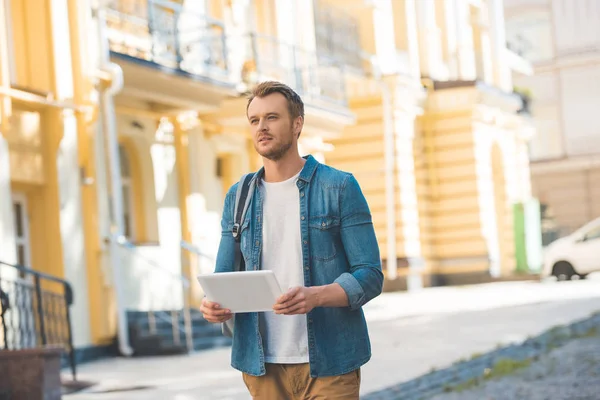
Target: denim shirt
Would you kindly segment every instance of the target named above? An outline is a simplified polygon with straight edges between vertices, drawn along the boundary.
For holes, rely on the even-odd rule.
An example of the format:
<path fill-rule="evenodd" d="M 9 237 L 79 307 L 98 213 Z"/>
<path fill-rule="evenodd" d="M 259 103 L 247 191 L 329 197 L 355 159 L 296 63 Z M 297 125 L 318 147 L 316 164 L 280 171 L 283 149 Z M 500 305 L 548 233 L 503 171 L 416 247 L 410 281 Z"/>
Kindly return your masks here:
<path fill-rule="evenodd" d="M 369 208 L 357 181 L 352 175 L 319 163 L 309 155 L 297 181 L 300 204 L 300 220 L 305 287 L 338 283 L 348 295 L 349 307 L 317 307 L 306 315 L 307 321 L 310 369 L 311 376 L 316 377 L 340 375 L 355 370 L 367 362 L 371 356 L 371 346 L 362 306 L 381 293 L 383 281 L 380 255 Z M 250 375 L 259 376 L 265 374 L 263 343 L 259 329 L 259 313 L 237 313 L 235 317 L 231 364 L 235 368 Z M 242 252 L 247 270 L 261 269 L 262 229 L 263 201 L 259 187 L 263 172 L 262 168 L 252 179 L 257 179 L 252 201 L 240 230 Z M 237 183 L 226 194 L 222 222 L 222 236 L 217 257 L 215 273 L 232 271 L 234 263 L 234 239 L 232 235 L 233 217 Z M 283 235 L 286 227 L 281 226 Z"/>

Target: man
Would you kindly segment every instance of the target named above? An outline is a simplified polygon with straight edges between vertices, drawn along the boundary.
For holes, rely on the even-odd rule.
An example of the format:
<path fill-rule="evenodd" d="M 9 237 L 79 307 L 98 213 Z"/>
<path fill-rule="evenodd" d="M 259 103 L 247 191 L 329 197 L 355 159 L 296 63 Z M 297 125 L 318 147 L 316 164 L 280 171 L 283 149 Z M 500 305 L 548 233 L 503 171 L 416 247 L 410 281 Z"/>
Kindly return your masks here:
<path fill-rule="evenodd" d="M 371 357 L 370 343 L 362 306 L 381 293 L 383 280 L 379 250 L 368 206 L 355 177 L 319 163 L 311 156 L 304 158 L 299 155 L 298 140 L 304 124 L 304 106 L 300 97 L 286 85 L 276 82 L 263 82 L 254 89 L 248 101 L 247 114 L 256 151 L 263 157 L 264 166 L 254 176 L 256 183 L 251 205 L 241 227 L 241 248 L 247 270 L 273 270 L 282 288 L 291 288 L 273 304 L 273 313 L 238 313 L 235 317 L 231 365 L 242 372 L 245 384 L 254 399 L 310 399 L 314 398 L 339 399 L 359 399 L 360 369 Z M 234 267 L 234 240 L 232 233 L 237 183 L 226 194 L 222 222 L 222 237 L 216 261 L 216 272 L 232 271 Z M 230 311 L 204 299 L 200 309 L 209 322 L 220 323 L 233 317 Z"/>

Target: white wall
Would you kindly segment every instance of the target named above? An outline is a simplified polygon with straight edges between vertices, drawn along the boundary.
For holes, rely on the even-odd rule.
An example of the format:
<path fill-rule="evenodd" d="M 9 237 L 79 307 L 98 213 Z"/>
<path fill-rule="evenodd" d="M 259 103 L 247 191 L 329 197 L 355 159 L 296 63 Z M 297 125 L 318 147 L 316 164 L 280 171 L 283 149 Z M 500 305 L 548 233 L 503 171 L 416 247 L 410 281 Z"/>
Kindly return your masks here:
<path fill-rule="evenodd" d="M 568 54 L 592 47 L 596 47 L 600 46 L 600 3 L 595 0 L 590 1 L 576 0 L 550 0 L 552 4 L 552 8 L 556 29 L 554 37 L 557 48 L 559 54 Z"/>
<path fill-rule="evenodd" d="M 218 151 L 215 141 L 205 136 L 200 126 L 189 134 L 190 189 L 191 193 L 188 199 L 189 226 L 192 238 L 192 243 L 205 257 L 193 258 L 192 271 L 192 276 L 202 273 L 213 273 L 215 266 L 214 262 L 217 254 L 221 233 L 221 219 L 224 197 L 221 181 L 216 177 L 216 166 Z M 196 295 L 201 296 L 201 288 L 194 282 Z"/>
<path fill-rule="evenodd" d="M 225 195 L 222 181 L 216 175 L 216 164 L 219 154 L 228 154 L 233 156 L 233 161 L 231 166 L 234 183 L 249 170 L 249 159 L 246 148 L 245 139 L 241 134 L 223 134 L 212 136 L 205 135 L 201 126 L 199 126 L 188 132 L 189 144 L 190 194 L 187 200 L 189 224 L 192 237 L 192 244 L 207 257 L 192 258 L 196 261 L 192 265 L 192 276 L 202 273 L 213 273 L 215 266 L 215 261 L 221 236 L 221 220 Z M 195 289 L 194 293 L 199 296 L 203 293 L 194 280 Z"/>
<path fill-rule="evenodd" d="M 137 246 L 132 249 L 122 249 L 121 253 L 123 264 L 122 277 L 126 285 L 124 304 L 126 309 L 144 311 L 181 309 L 183 305 L 180 259 L 177 254 L 175 259 L 171 246 Z"/>
<path fill-rule="evenodd" d="M 506 39 L 510 49 L 520 55 L 529 61 L 534 63 L 549 60 L 554 56 L 554 45 L 552 41 L 552 27 L 551 14 L 548 8 L 544 7 L 533 9 L 529 9 L 520 13 L 513 9 L 506 7 L 506 1 L 505 6 L 507 13 L 505 25 L 506 29 Z"/>
<path fill-rule="evenodd" d="M 63 247 L 63 258 L 65 277 L 71 284 L 75 293 L 73 306 L 71 308 L 74 344 L 77 348 L 91 344 L 91 336 L 89 316 L 88 290 L 87 267 L 85 256 L 85 240 L 82 213 L 80 178 L 78 160 L 77 129 L 75 116 L 66 112 L 63 118 L 63 136 L 58 150 L 57 161 L 57 171 L 59 182 L 60 216 L 60 231 Z"/>
<path fill-rule="evenodd" d="M 120 253 L 122 258 L 121 276 L 125 283 L 126 291 L 124 302 L 127 309 L 137 310 L 181 308 L 182 304 L 180 247 L 181 233 L 178 187 L 178 178 L 175 161 L 175 149 L 170 140 L 170 135 L 157 135 L 157 122 L 152 119 L 119 115 L 117 119 L 117 127 L 119 135 L 128 139 L 132 143 L 141 172 L 144 207 L 143 211 L 146 227 L 146 241 L 157 243 L 152 245 L 138 245 L 132 248 L 122 248 Z"/>
<path fill-rule="evenodd" d="M 600 65 L 591 65 L 590 66 L 561 70 L 560 79 L 562 87 L 561 105 L 564 119 L 566 149 L 568 156 L 577 156 L 587 154 L 600 154 L 600 125 L 597 121 L 597 115 L 600 108 Z"/>
<path fill-rule="evenodd" d="M 565 151 L 562 133 L 562 125 L 560 104 L 560 89 L 557 71 L 550 71 L 527 77 L 519 76 L 515 78 L 515 86 L 522 88 L 528 88 L 532 93 L 531 111 L 536 130 L 536 134 L 532 139 L 530 143 L 530 156 L 532 161 L 550 159 L 562 157 Z"/>

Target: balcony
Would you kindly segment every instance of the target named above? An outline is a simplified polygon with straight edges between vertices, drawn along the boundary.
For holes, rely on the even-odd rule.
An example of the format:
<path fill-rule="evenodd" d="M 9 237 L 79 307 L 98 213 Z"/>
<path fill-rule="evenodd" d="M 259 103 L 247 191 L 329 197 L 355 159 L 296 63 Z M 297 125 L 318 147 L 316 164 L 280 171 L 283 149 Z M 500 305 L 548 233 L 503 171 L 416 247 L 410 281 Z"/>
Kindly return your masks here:
<path fill-rule="evenodd" d="M 138 1 L 112 0 L 107 7 L 107 32 L 111 53 L 116 56 L 178 74 L 204 80 L 228 82 L 228 65 L 226 39 L 224 24 L 205 15 L 187 9 L 180 4 L 169 1 L 159 0 Z"/>
<path fill-rule="evenodd" d="M 253 33 L 245 36 L 240 39 L 231 38 L 229 43 L 235 46 L 240 45 L 241 80 L 245 86 L 249 87 L 264 80 L 277 80 L 287 84 L 300 94 L 307 103 L 325 108 L 336 107 L 346 108 L 348 103 L 345 73 L 346 67 L 332 58 L 326 57 L 300 47 L 284 43 L 273 37 Z"/>

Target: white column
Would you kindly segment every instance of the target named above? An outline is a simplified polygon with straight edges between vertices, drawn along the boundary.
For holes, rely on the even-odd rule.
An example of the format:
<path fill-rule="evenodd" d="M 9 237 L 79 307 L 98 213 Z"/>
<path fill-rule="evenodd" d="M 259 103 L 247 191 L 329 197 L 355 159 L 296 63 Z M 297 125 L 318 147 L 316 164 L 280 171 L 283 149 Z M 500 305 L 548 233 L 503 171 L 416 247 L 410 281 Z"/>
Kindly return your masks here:
<path fill-rule="evenodd" d="M 490 35 L 494 82 L 494 85 L 505 91 L 512 92 L 512 81 L 511 72 L 505 61 L 506 37 L 503 0 L 488 0 L 488 11 L 490 27 Z"/>
<path fill-rule="evenodd" d="M 398 55 L 396 48 L 392 5 L 390 0 L 383 0 L 374 4 L 373 17 L 373 22 L 375 41 L 375 49 L 381 73 L 385 75 L 399 72 Z"/>
<path fill-rule="evenodd" d="M 458 58 L 457 54 L 458 50 L 458 38 L 456 24 L 457 24 L 456 13 L 456 0 L 437 0 L 438 13 L 442 14 L 442 18 L 439 18 L 443 21 L 442 30 L 442 44 L 444 60 L 448 67 L 449 79 L 458 79 Z"/>
<path fill-rule="evenodd" d="M 444 70 L 443 61 L 441 55 L 441 37 L 439 29 L 436 22 L 436 5 L 434 0 L 420 0 L 416 3 L 417 7 L 418 27 L 420 48 L 420 67 L 421 75 L 436 80 L 445 79 L 447 74 Z"/>
<path fill-rule="evenodd" d="M 422 255 L 418 200 L 416 184 L 415 161 L 413 150 L 413 144 L 415 128 L 414 124 L 416 116 L 412 111 L 406 109 L 406 105 L 396 105 L 396 110 L 394 114 L 394 122 L 397 184 L 399 191 L 398 199 L 403 230 L 403 252 L 409 261 L 409 273 L 407 277 L 407 285 L 409 290 L 414 290 L 422 288 L 422 271 L 424 267 Z"/>
<path fill-rule="evenodd" d="M 57 160 L 57 168 L 60 202 L 60 227 L 63 246 L 63 258 L 65 277 L 72 285 L 75 292 L 79 294 L 71 309 L 73 321 L 73 329 L 74 345 L 78 347 L 91 344 L 88 297 L 84 295 L 88 289 L 87 270 L 82 212 L 80 177 L 78 158 L 77 127 L 76 119 L 72 110 L 64 110 L 62 120 L 63 136 L 58 151 Z M 73 98 L 74 93 L 71 54 L 68 5 L 66 0 L 52 0 L 51 5 L 52 31 L 54 37 L 63 39 L 53 41 L 54 62 L 56 74 L 54 78 L 57 97 L 62 98 Z"/>
<path fill-rule="evenodd" d="M 0 261 L 13 264 L 17 262 L 16 255 L 16 248 L 14 222 L 13 208 L 11 199 L 10 172 L 10 161 L 8 143 L 0 132 L 0 199 L 3 199 L 0 202 L 0 249 L 2 250 L 0 256 Z"/>
<path fill-rule="evenodd" d="M 411 76 L 420 77 L 420 66 L 419 45 L 417 23 L 416 7 L 415 0 L 405 0 L 406 6 L 404 10 L 406 14 L 406 25 L 407 45 L 406 49 L 408 53 Z"/>
<path fill-rule="evenodd" d="M 464 80 L 472 80 L 476 79 L 476 70 L 475 65 L 473 37 L 471 27 L 470 19 L 469 4 L 465 1 L 456 1 L 455 6 L 456 25 L 458 46 L 457 51 L 458 57 L 459 79 Z"/>
<path fill-rule="evenodd" d="M 71 309 L 74 331 L 74 345 L 78 347 L 91 344 L 91 334 L 89 316 L 89 307 L 87 294 L 88 286 L 83 221 L 81 217 L 82 213 L 82 202 L 78 159 L 77 124 L 73 112 L 65 111 L 63 118 L 63 137 L 59 146 L 57 161 L 57 171 L 59 178 L 60 216 L 60 225 L 63 247 L 63 257 L 65 277 L 72 285 L 75 292 L 79 294 Z"/>
<path fill-rule="evenodd" d="M 392 3 L 396 45 L 400 53 L 406 54 L 406 73 L 414 77 L 420 77 L 419 38 L 419 34 L 417 26 L 417 20 L 415 0 L 394 0 Z"/>

